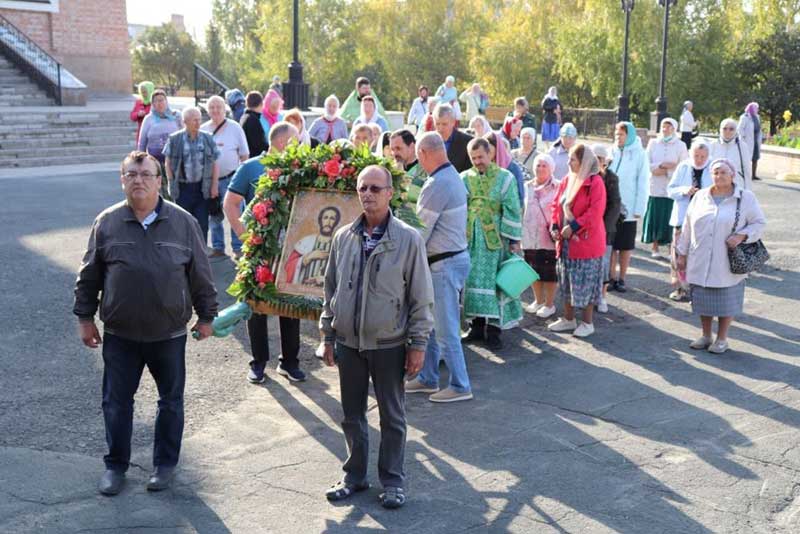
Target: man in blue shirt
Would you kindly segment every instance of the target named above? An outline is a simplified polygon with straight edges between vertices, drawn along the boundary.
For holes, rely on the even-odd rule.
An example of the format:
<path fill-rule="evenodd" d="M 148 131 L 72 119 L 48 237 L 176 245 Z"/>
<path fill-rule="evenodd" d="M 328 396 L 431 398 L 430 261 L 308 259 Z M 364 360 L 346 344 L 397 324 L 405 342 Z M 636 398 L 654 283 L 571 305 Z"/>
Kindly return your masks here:
<path fill-rule="evenodd" d="M 249 203 L 254 197 L 260 177 L 264 174 L 265 168 L 259 156 L 247 160 L 238 168 L 229 185 L 223 208 L 233 230 L 239 237 L 247 230 L 240 220 L 242 201 Z M 279 317 L 282 353 L 277 372 L 294 382 L 305 381 L 305 374 L 299 368 L 298 354 L 300 347 L 300 319 Z M 248 331 L 253 359 L 250 363 L 248 379 L 251 383 L 263 383 L 265 379 L 264 370 L 269 359 L 267 316 L 254 313 L 248 321 Z M 290 140 L 297 137 L 298 131 L 292 124 L 280 122 L 272 126 L 269 133 L 269 154 L 282 152 Z"/>

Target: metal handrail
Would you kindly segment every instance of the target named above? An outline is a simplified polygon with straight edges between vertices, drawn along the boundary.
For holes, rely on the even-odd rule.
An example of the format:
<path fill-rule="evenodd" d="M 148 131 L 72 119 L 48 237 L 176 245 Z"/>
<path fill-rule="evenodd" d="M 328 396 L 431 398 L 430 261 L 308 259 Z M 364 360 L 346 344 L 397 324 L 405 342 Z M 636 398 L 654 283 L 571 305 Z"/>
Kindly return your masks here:
<path fill-rule="evenodd" d="M 195 106 L 198 106 L 200 101 L 199 90 L 202 81 L 204 88 L 202 95 L 205 98 L 216 95 L 225 97 L 225 92 L 229 90 L 229 87 L 206 69 L 197 63 L 194 63 L 194 84 Z"/>
<path fill-rule="evenodd" d="M 0 14 L 0 47 L 13 62 L 35 80 L 37 84 L 53 97 L 58 105 L 62 105 L 62 65 L 52 56 L 6 18 Z"/>

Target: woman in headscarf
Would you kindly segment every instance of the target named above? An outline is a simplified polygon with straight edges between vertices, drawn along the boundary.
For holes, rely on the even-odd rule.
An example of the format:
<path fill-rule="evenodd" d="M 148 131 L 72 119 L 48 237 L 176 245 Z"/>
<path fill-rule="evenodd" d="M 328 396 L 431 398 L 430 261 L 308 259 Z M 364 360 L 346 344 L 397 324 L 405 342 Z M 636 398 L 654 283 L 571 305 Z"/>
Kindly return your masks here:
<path fill-rule="evenodd" d="M 690 344 L 691 348 L 721 354 L 728 350 L 727 333 L 734 317 L 742 312 L 747 274 L 732 274 L 727 252 L 744 242 L 753 243 L 759 239 L 767 221 L 754 194 L 736 185 L 735 181 L 736 167 L 726 160 L 717 158 L 710 166 L 713 185 L 696 192 L 687 209 L 681 235 L 677 245 L 677 270 L 686 270 L 686 278 L 690 286 L 692 309 L 701 319 L 702 335 Z M 717 339 L 712 342 L 712 325 L 714 317 L 718 318 Z"/>
<path fill-rule="evenodd" d="M 466 107 L 466 119 L 469 123 L 474 118 L 480 114 L 482 92 L 479 83 L 474 83 L 470 89 L 466 90 L 459 95 L 459 101 L 465 103 Z"/>
<path fill-rule="evenodd" d="M 483 137 L 487 133 L 491 131 L 491 126 L 486 117 L 482 115 L 478 115 L 472 119 L 469 123 L 468 128 L 474 132 L 474 137 Z"/>
<path fill-rule="evenodd" d="M 619 179 L 613 171 L 608 168 L 610 162 L 609 151 L 605 144 L 592 144 L 591 149 L 598 161 L 599 173 L 602 178 L 606 191 L 606 206 L 603 217 L 606 234 L 606 246 L 602 262 L 603 280 L 602 293 L 597 305 L 597 311 L 605 314 L 608 310 L 606 299 L 608 287 L 610 283 L 610 265 L 613 243 L 620 217 L 621 209 L 621 200 L 619 190 Z"/>
<path fill-rule="evenodd" d="M 669 245 L 672 241 L 672 230 L 669 224 L 673 201 L 667 194 L 667 186 L 678 164 L 688 158 L 688 152 L 684 143 L 676 136 L 677 122 L 671 118 L 664 118 L 661 123 L 658 137 L 650 141 L 647 148 L 647 152 L 650 168 L 649 197 L 643 224 L 642 243 L 651 244 L 651 257 L 655 259 L 668 259 L 667 255 L 662 255 L 659 250 L 659 245 Z"/>
<path fill-rule="evenodd" d="M 269 131 L 273 125 L 283 119 L 282 108 L 283 110 L 283 100 L 280 94 L 274 89 L 270 89 L 267 93 L 264 98 L 261 122 L 266 137 L 269 138 Z"/>
<path fill-rule="evenodd" d="M 504 138 L 508 141 L 511 150 L 519 148 L 519 138 L 523 125 L 522 121 L 518 118 L 514 117 L 507 117 L 500 132 Z"/>
<path fill-rule="evenodd" d="M 520 147 L 512 150 L 511 153 L 514 160 L 521 166 L 525 180 L 530 180 L 535 174 L 535 165 L 534 160 L 538 153 L 536 149 L 536 130 L 529 127 L 521 129 L 520 138 L 521 142 Z M 552 166 L 556 167 L 554 161 Z"/>
<path fill-rule="evenodd" d="M 669 183 L 667 190 L 668 194 L 674 201 L 669 223 L 674 230 L 672 251 L 671 280 L 674 290 L 668 297 L 675 301 L 681 301 L 688 300 L 688 288 L 685 271 L 679 271 L 675 268 L 676 260 L 675 248 L 680 237 L 686 211 L 691 200 L 698 191 L 712 185 L 709 167 L 710 145 L 703 139 L 696 139 L 689 152 L 690 157 L 678 166 Z"/>
<path fill-rule="evenodd" d="M 555 242 L 551 234 L 551 206 L 559 187 L 559 182 L 553 176 L 555 164 L 548 154 L 538 154 L 533 160 L 534 178 L 525 183 L 525 195 L 523 207 L 522 245 L 525 259 L 539 276 L 539 280 L 533 283 L 534 302 L 525 307 L 525 311 L 536 315 L 541 318 L 550 318 L 555 312 L 554 299 L 557 287 Z"/>
<path fill-rule="evenodd" d="M 445 80 L 445 82 L 438 87 L 435 96 L 437 96 L 441 102 L 450 104 L 453 108 L 455 113 L 455 117 L 457 121 L 461 121 L 461 114 L 457 90 L 455 86 L 455 79 L 452 75 L 448 75 Z"/>
<path fill-rule="evenodd" d="M 337 115 L 339 108 L 339 101 L 336 95 L 331 94 L 325 100 L 325 111 L 323 115 L 312 122 L 309 132 L 310 137 L 318 139 L 323 143 L 327 144 L 337 139 L 348 139 L 348 131 L 346 122 Z"/>
<path fill-rule="evenodd" d="M 433 116 L 433 112 L 439 102 L 439 98 L 435 96 L 428 98 L 428 102 L 427 104 L 428 110 L 421 127 L 421 133 L 429 132 L 435 130 L 435 124 Z"/>
<path fill-rule="evenodd" d="M 167 95 L 163 90 L 159 89 L 152 92 L 152 102 L 150 113 L 144 118 L 137 146 L 139 151 L 145 151 L 156 158 L 159 162 L 163 170 L 165 159 L 163 149 L 168 142 L 169 136 L 183 127 L 181 114 L 170 109 L 168 104 Z M 161 193 L 164 198 L 171 199 L 168 190 L 168 182 L 165 178 L 162 182 Z M 162 171 L 162 176 L 166 175 Z"/>
<path fill-rule="evenodd" d="M 603 180 L 599 173 L 598 160 L 586 145 L 577 144 L 570 150 L 569 165 L 570 171 L 566 179 L 562 180 L 552 204 L 552 237 L 556 243 L 559 280 L 564 301 L 564 316 L 547 326 L 549 330 L 556 332 L 572 331 L 575 337 L 586 337 L 594 333 L 593 318 L 593 308 L 600 300 L 603 278 L 602 260 L 606 245 L 606 237 L 603 216 L 606 206 L 606 192 Z M 582 308 L 582 320 L 579 325 L 576 320 L 575 308 Z"/>
<path fill-rule="evenodd" d="M 720 123 L 719 138 L 712 142 L 710 157 L 712 160 L 719 159 L 726 159 L 732 164 L 736 172 L 735 181 L 738 186 L 747 190 L 751 190 L 752 186 L 751 175 L 752 177 L 751 147 L 743 140 L 739 136 L 737 132 L 738 122 L 731 118 L 726 118 Z"/>
<path fill-rule="evenodd" d="M 489 142 L 490 148 L 490 160 L 495 162 L 501 168 L 507 170 L 515 177 L 520 204 L 524 201 L 524 177 L 521 167 L 512 159 L 508 143 L 501 135 L 493 131 L 483 136 Z"/>
<path fill-rule="evenodd" d="M 561 111 L 561 104 L 557 94 L 557 88 L 554 86 L 549 88 L 548 92 L 543 99 L 541 105 L 543 114 L 542 129 L 542 141 L 549 143 L 557 140 L 559 136 L 559 127 Z"/>
<path fill-rule="evenodd" d="M 761 131 L 761 122 L 759 116 L 759 104 L 756 102 L 751 102 L 746 106 L 745 111 L 740 117 L 737 129 L 740 139 L 751 149 L 749 158 L 752 167 L 751 174 L 752 180 L 759 180 L 756 173 L 758 160 L 760 159 L 760 153 L 762 136 Z M 749 156 L 745 153 L 745 157 Z"/>
<path fill-rule="evenodd" d="M 681 141 L 686 145 L 687 150 L 691 147 L 692 139 L 698 134 L 694 133 L 697 126 L 697 124 L 692 113 L 693 107 L 693 103 L 688 100 L 684 102 L 682 112 L 680 118 L 680 127 Z"/>
<path fill-rule="evenodd" d="M 562 126 L 559 133 L 560 138 L 551 148 L 548 153 L 553 159 L 556 165 L 556 169 L 554 175 L 557 179 L 561 180 L 569 173 L 569 167 L 568 163 L 570 150 L 574 145 L 577 139 L 577 130 L 573 124 L 569 122 Z"/>
<path fill-rule="evenodd" d="M 625 216 L 624 221 L 618 226 L 612 247 L 609 290 L 626 292 L 625 278 L 635 244 L 637 231 L 637 221 L 644 213 L 648 196 L 650 169 L 647 156 L 632 122 L 619 122 L 615 128 L 615 142 L 612 150 L 610 168 L 618 176 L 620 195 Z M 619 274 L 617 277 L 617 266 L 619 266 Z"/>
<path fill-rule="evenodd" d="M 136 143 L 138 144 L 141 129 L 144 118 L 150 112 L 152 95 L 155 89 L 153 82 L 147 81 L 143 81 L 139 83 L 138 88 L 140 98 L 136 100 L 133 109 L 130 114 L 130 119 L 135 122 L 137 122 Z"/>
<path fill-rule="evenodd" d="M 320 144 L 319 139 L 312 137 L 306 129 L 305 124 L 305 118 L 302 113 L 297 107 L 284 114 L 283 120 L 295 126 L 298 132 L 298 142 L 301 144 L 308 145 L 312 148 L 314 148 Z"/>

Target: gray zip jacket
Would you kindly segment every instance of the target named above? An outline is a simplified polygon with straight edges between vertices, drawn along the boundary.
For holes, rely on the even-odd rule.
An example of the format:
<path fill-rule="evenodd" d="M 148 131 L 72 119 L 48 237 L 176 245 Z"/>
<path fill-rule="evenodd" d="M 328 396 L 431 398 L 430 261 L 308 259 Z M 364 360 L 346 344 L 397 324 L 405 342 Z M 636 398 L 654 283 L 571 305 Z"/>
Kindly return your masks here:
<path fill-rule="evenodd" d="M 424 351 L 434 324 L 433 317 L 434 292 L 423 239 L 417 231 L 390 214 L 384 235 L 369 257 L 365 259 L 362 244 L 364 214 L 352 223 L 338 230 L 333 241 L 324 283 L 325 297 L 319 324 L 326 344 L 336 342 L 360 351 L 385 349 L 406 345 Z M 357 286 L 362 272 L 360 292 Z"/>
<path fill-rule="evenodd" d="M 82 320 L 92 320 L 98 308 L 98 295 L 102 292 L 99 308 L 105 331 L 126 339 L 142 342 L 157 342 L 185 335 L 187 322 L 191 319 L 193 305 L 201 322 L 211 323 L 217 313 L 216 291 L 198 223 L 189 213 L 171 202 L 160 200 L 157 217 L 145 231 L 125 201 L 106 209 L 95 220 L 76 283 L 74 313 Z"/>

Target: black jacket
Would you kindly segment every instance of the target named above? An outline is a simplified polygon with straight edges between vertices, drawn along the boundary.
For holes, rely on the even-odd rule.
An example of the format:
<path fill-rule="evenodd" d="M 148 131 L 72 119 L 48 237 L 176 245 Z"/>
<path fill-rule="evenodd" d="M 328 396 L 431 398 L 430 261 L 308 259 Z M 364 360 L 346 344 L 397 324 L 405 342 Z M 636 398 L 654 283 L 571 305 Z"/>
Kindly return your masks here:
<path fill-rule="evenodd" d="M 449 161 L 456 169 L 459 173 L 471 168 L 472 164 L 468 154 L 467 145 L 473 137 L 457 129 L 455 129 L 453 135 L 453 139 L 447 152 L 447 156 Z"/>
<path fill-rule="evenodd" d="M 619 180 L 616 174 L 608 168 L 602 175 L 606 191 L 606 208 L 604 214 L 604 225 L 606 230 L 607 240 L 607 244 L 612 244 L 616 231 L 617 225 L 621 211 L 621 199 L 619 189 Z"/>
<path fill-rule="evenodd" d="M 245 111 L 240 120 L 240 124 L 244 130 L 250 153 L 250 158 L 255 157 L 266 151 L 268 147 L 264 130 L 260 122 L 260 113 L 249 109 Z"/>
<path fill-rule="evenodd" d="M 82 320 L 92 320 L 99 306 L 105 331 L 123 338 L 140 342 L 156 342 L 186 335 L 186 325 L 191 318 L 193 306 L 201 322 L 210 323 L 217 314 L 216 291 L 199 225 L 192 215 L 171 202 L 160 200 L 157 217 L 145 231 L 125 201 L 106 209 L 95 220 L 75 286 L 74 314 Z M 98 296 L 102 291 L 102 299 L 98 303 Z"/>

